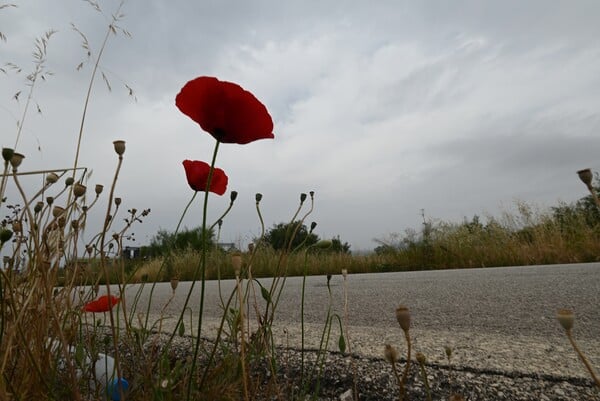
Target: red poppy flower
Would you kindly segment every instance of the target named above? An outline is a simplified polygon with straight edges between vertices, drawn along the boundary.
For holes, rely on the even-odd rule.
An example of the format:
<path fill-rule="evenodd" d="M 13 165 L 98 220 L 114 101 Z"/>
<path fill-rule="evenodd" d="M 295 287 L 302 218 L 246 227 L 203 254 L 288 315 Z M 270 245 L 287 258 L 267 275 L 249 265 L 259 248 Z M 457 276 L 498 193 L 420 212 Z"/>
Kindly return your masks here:
<path fill-rule="evenodd" d="M 200 161 L 184 160 L 183 165 L 185 170 L 188 183 L 193 190 L 198 191 L 206 191 L 207 183 L 210 167 L 207 163 Z M 228 177 L 222 169 L 214 168 L 209 191 L 222 196 L 226 191 L 228 181 Z"/>
<path fill-rule="evenodd" d="M 116 305 L 120 300 L 119 298 L 112 295 L 111 294 L 110 299 L 108 295 L 103 295 L 96 300 L 86 303 L 82 310 L 89 312 L 106 312 Z"/>
<path fill-rule="evenodd" d="M 220 81 L 216 78 L 203 76 L 187 82 L 176 97 L 176 106 L 185 114 L 200 125 L 202 129 L 206 131 L 219 141 L 223 143 L 229 143 L 246 144 L 256 140 L 274 138 L 273 129 L 273 121 L 266 108 L 255 96 L 235 83 Z"/>

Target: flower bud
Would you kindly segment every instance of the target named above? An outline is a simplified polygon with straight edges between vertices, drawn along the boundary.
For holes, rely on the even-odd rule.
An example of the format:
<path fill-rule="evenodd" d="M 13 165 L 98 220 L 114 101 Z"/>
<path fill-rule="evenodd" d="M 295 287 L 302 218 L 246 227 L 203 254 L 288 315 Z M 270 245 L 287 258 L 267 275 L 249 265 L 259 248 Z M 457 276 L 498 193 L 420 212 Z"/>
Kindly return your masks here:
<path fill-rule="evenodd" d="M 114 149 L 116 153 L 120 156 L 121 156 L 124 154 L 125 150 L 125 141 L 121 140 L 115 140 L 117 141 L 113 141 Z"/>
<path fill-rule="evenodd" d="M 573 327 L 574 323 L 574 315 L 572 311 L 568 309 L 560 309 L 557 313 L 557 319 L 561 325 L 566 331 L 570 331 Z"/>
<path fill-rule="evenodd" d="M 73 185 L 74 181 L 74 178 L 72 177 L 68 177 L 65 181 L 65 186 L 68 186 L 66 187 Z"/>
<path fill-rule="evenodd" d="M 14 152 L 14 150 L 10 148 L 2 148 L 2 156 L 5 162 L 10 162 L 13 156 Z"/>
<path fill-rule="evenodd" d="M 86 191 L 87 188 L 83 184 L 77 183 L 73 185 L 73 193 L 75 196 L 76 197 L 80 197 L 84 195 Z"/>
<path fill-rule="evenodd" d="M 409 310 L 406 306 L 400 305 L 396 310 L 396 317 L 399 324 L 401 328 L 405 333 L 409 331 L 410 327 L 411 318 Z"/>
<path fill-rule="evenodd" d="M 385 345 L 384 353 L 385 359 L 392 364 L 397 362 L 399 357 L 397 349 L 389 344 Z"/>
<path fill-rule="evenodd" d="M 2 244 L 8 241 L 12 238 L 13 232 L 9 229 L 5 228 L 1 228 L 3 229 L 0 229 L 0 243 L 2 243 Z"/>
<path fill-rule="evenodd" d="M 258 203 L 262 200 L 262 196 L 264 196 L 260 193 L 256 193 L 255 197 L 256 203 Z"/>
<path fill-rule="evenodd" d="M 25 156 L 19 153 L 15 152 L 14 152 L 10 160 L 10 162 L 11 166 L 15 169 L 19 167 L 25 157 Z"/>
<path fill-rule="evenodd" d="M 332 241 L 330 240 L 320 240 L 314 245 L 318 248 L 321 249 L 327 249 L 331 247 L 332 245 Z"/>
<path fill-rule="evenodd" d="M 95 187 L 95 191 L 96 195 L 100 195 L 102 193 L 103 189 L 103 185 L 99 184 L 96 184 Z"/>
<path fill-rule="evenodd" d="M 59 177 L 56 173 L 52 172 L 51 172 L 46 175 L 45 182 L 48 184 L 53 184 L 58 181 Z"/>
<path fill-rule="evenodd" d="M 236 191 L 231 191 L 230 196 L 230 201 L 233 203 L 236 199 L 238 195 L 238 192 Z"/>

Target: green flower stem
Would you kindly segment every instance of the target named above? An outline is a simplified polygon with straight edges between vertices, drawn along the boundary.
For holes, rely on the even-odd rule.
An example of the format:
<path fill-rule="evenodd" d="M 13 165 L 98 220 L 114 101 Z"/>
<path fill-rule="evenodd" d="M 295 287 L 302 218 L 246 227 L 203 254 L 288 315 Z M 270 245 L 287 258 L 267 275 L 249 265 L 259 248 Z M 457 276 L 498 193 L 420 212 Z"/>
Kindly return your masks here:
<path fill-rule="evenodd" d="M 202 325 L 205 291 L 205 274 L 206 268 L 207 242 L 206 227 L 209 191 L 213 175 L 220 142 L 217 139 L 212 158 L 206 185 L 203 207 L 202 229 L 201 233 L 202 237 L 202 241 L 201 260 L 199 265 L 201 278 L 201 292 L 198 316 L 198 325 L 197 336 L 189 379 L 187 393 L 187 400 L 190 401 L 192 388 L 194 382 L 193 378 L 194 376 L 199 349 Z M 198 269 L 197 267 L 194 277 L 184 308 L 187 306 L 187 302 L 197 278 L 198 273 Z M 219 337 L 214 341 L 219 342 Z"/>

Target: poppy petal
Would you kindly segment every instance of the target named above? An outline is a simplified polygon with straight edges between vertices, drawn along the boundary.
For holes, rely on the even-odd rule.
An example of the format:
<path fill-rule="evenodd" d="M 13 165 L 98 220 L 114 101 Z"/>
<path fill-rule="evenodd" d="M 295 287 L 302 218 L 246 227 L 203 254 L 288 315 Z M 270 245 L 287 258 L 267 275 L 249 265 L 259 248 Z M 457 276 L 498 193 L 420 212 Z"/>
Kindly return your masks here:
<path fill-rule="evenodd" d="M 210 165 L 202 161 L 183 160 L 183 165 L 185 170 L 188 183 L 191 188 L 196 191 L 206 191 L 207 182 L 210 169 Z M 228 181 L 228 177 L 222 169 L 218 168 L 214 168 L 209 191 L 222 196 L 226 191 Z"/>
<path fill-rule="evenodd" d="M 176 106 L 216 139 L 224 143 L 231 143 L 246 144 L 256 140 L 274 138 L 273 129 L 273 121 L 266 108 L 253 94 L 245 90 L 237 84 L 225 81 L 220 81 L 216 78 L 203 76 L 190 81 L 184 85 L 180 92 L 176 97 Z"/>

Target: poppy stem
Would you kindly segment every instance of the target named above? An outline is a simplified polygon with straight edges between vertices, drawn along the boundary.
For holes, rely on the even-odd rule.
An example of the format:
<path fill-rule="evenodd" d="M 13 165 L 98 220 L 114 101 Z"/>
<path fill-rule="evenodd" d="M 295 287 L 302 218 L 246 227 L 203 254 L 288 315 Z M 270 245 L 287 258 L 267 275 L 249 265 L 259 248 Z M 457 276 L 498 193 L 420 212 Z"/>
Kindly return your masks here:
<path fill-rule="evenodd" d="M 206 231 L 207 223 L 207 215 L 209 191 L 213 175 L 215 163 L 220 143 L 217 139 L 214 149 L 209 172 L 207 179 L 204 197 L 201 238 L 201 244 L 202 244 L 200 265 L 201 289 L 200 302 L 198 316 L 198 325 L 196 341 L 188 385 L 187 396 L 187 401 L 191 400 L 191 394 L 193 383 L 195 382 L 194 378 L 196 365 L 201 337 L 202 324 L 205 292 L 205 275 L 206 267 L 207 245 L 207 235 Z M 194 282 L 196 281 L 198 274 L 198 270 L 197 268 L 194 277 Z M 209 365 L 204 368 L 209 370 Z M 214 340 L 218 343 L 219 339 Z"/>

